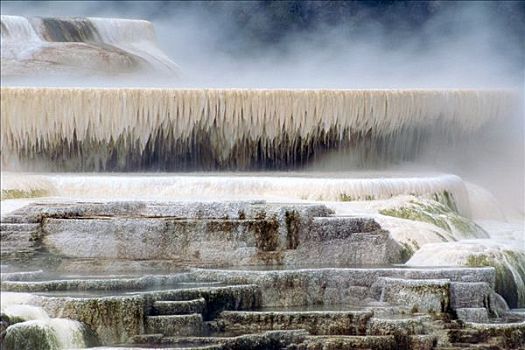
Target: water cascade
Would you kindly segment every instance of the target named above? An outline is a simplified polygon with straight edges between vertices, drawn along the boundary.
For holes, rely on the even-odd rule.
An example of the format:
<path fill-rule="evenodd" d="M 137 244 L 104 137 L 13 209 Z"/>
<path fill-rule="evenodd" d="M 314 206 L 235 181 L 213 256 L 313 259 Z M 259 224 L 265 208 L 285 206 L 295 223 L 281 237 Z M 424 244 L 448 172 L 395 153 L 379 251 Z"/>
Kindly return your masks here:
<path fill-rule="evenodd" d="M 42 307 L 32 305 L 39 299 L 29 294 L 21 293 L 8 293 L 2 293 L 1 311 L 4 317 L 9 322 L 9 326 L 4 336 L 6 348 L 17 348 L 17 346 L 24 348 L 61 349 L 78 348 L 83 348 L 87 345 L 85 337 L 87 337 L 86 331 L 80 322 L 68 319 L 58 318 L 51 318 Z"/>
<path fill-rule="evenodd" d="M 78 174 L 56 173 L 25 174 L 5 172 L 2 177 L 2 193 L 4 197 L 18 198 L 55 196 L 75 198 L 87 200 L 136 199 L 147 197 L 153 200 L 212 200 L 219 198 L 232 200 L 245 199 L 293 201 L 367 201 L 387 199 L 409 193 L 419 196 L 433 198 L 448 195 L 454 203 L 455 209 L 469 218 L 472 208 L 465 184 L 460 177 L 446 174 L 429 174 L 417 176 L 391 173 L 386 178 L 384 172 L 363 174 L 359 172 L 327 175 L 311 173 L 295 173 L 275 172 L 271 176 L 267 173 L 245 173 L 241 176 L 229 175 L 224 173 L 190 174 L 138 174 L 131 176 L 120 174 Z M 472 205 L 476 208 L 481 204 L 478 200 Z"/>
<path fill-rule="evenodd" d="M 33 42 L 42 41 L 38 35 L 33 27 L 27 18 L 18 16 L 2 16 L 0 24 L 1 26 L 1 35 L 2 43 L 14 42 L 23 40 L 30 43 Z"/>
<path fill-rule="evenodd" d="M 175 79 L 180 69 L 157 46 L 153 25 L 149 21 L 105 18 L 57 18 L 8 16 L 1 15 L 2 75 L 3 81 L 14 77 L 43 76 L 51 74 L 61 74 L 69 77 L 76 76 L 103 75 L 119 73 L 129 73 L 145 71 L 149 73 L 158 72 Z"/>

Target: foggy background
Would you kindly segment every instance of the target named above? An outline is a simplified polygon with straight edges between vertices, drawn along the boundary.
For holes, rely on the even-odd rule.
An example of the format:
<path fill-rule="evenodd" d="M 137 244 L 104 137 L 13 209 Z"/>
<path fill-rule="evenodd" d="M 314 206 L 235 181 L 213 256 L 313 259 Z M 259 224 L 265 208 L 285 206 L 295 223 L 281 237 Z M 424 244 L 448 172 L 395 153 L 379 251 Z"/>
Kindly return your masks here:
<path fill-rule="evenodd" d="M 525 1 L 478 2 L 424 1 L 326 1 L 168 2 L 47 2 L 33 1 L 17 2 L 1 1 L 2 14 L 30 16 L 80 16 L 149 19 L 155 26 L 159 45 L 182 70 L 182 79 L 160 80 L 153 78 L 132 81 L 132 86 L 279 88 L 512 88 L 523 96 L 525 73 Z M 451 144 L 442 139 L 429 146 L 423 157 L 415 164 L 395 165 L 402 168 L 437 169 L 455 173 L 490 189 L 505 203 L 510 203 L 524 215 L 524 134 L 523 109 L 503 121 L 495 121 L 476 137 Z M 313 168 L 320 170 L 343 170 L 351 166 L 345 153 L 333 155 Z M 80 85 L 86 82 L 50 81 L 32 82 L 36 85 Z M 111 81 L 95 81 L 97 85 L 131 85 L 115 78 Z"/>
<path fill-rule="evenodd" d="M 134 85 L 171 85 L 179 87 L 348 88 L 451 87 L 480 87 L 523 86 L 525 61 L 525 3 L 517 1 L 482 2 L 420 1 L 289 1 L 181 2 L 67 1 L 51 2 L 29 1 L 19 2 L 1 1 L 2 14 L 30 16 L 82 16 L 132 18 L 151 20 L 156 28 L 159 45 L 182 69 L 182 79 L 175 81 L 135 81 Z"/>

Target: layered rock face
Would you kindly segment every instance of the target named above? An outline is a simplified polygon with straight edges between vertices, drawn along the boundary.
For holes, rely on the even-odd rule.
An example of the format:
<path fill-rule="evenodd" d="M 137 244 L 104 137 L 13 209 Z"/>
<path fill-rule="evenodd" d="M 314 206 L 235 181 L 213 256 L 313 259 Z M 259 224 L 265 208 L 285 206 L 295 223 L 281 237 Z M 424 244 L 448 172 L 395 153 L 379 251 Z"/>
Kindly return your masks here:
<path fill-rule="evenodd" d="M 490 268 L 453 268 L 423 269 L 389 268 L 316 268 L 310 269 L 256 271 L 198 269 L 190 272 L 166 275 L 154 275 L 137 278 L 71 279 L 65 283 L 41 274 L 38 281 L 3 281 L 3 291 L 32 291 L 32 302 L 53 317 L 65 317 L 83 322 L 86 345 L 133 344 L 137 346 L 205 349 L 209 345 L 214 349 L 280 349 L 284 347 L 294 349 L 324 348 L 345 349 L 455 349 L 484 346 L 493 349 L 517 349 L 524 345 L 525 319 L 521 314 L 509 312 L 504 302 L 493 290 L 494 270 Z M 14 336 L 8 327 L 5 344 L 9 350 Z M 16 328 L 17 333 L 34 324 L 18 321 Z M 491 321 L 498 317 L 498 324 Z"/>
<path fill-rule="evenodd" d="M 517 349 L 525 345 L 525 315 L 509 309 L 504 299 L 495 292 L 497 272 L 493 267 L 419 268 L 395 267 L 407 258 L 404 246 L 399 244 L 373 218 L 337 215 L 322 204 L 282 204 L 261 202 L 64 202 L 31 204 L 2 217 L 2 261 L 12 272 L 2 272 L 2 311 L 10 319 L 2 343 L 6 349 L 29 349 L 36 341 L 52 349 L 63 348 L 62 344 L 117 346 L 219 349 L 458 349 L 464 348 Z M 149 274 L 161 270 L 169 274 Z M 46 270 L 26 271 L 32 267 Z"/>
<path fill-rule="evenodd" d="M 372 219 L 333 216 L 328 208 L 322 205 L 290 205 L 268 204 L 262 202 L 198 203 L 113 202 L 106 203 L 35 204 L 18 210 L 3 218 L 2 225 L 2 259 L 35 265 L 45 264 L 49 267 L 63 271 L 82 271 L 126 269 L 130 270 L 200 266 L 286 265 L 386 265 L 403 262 L 403 247 L 398 244 Z"/>

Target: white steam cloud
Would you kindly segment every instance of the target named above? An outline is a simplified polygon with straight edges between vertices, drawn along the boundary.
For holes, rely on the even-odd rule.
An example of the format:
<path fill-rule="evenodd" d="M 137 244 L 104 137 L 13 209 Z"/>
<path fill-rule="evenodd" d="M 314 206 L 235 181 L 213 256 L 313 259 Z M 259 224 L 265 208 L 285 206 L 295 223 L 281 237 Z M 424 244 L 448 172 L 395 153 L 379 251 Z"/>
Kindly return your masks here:
<path fill-rule="evenodd" d="M 238 23 L 239 11 L 233 11 L 241 7 L 247 12 L 256 13 L 255 2 L 229 2 L 217 4 L 215 12 L 212 6 L 186 6 L 164 2 L 107 2 L 103 1 L 71 2 L 18 2 L 2 1 L 2 14 L 29 16 L 80 16 L 134 18 L 151 20 L 155 26 L 160 47 L 184 70 L 183 79 L 175 81 L 134 81 L 133 85 L 146 86 L 267 88 L 437 88 L 523 87 L 525 50 L 522 39 L 505 24 L 507 13 L 497 13 L 498 6 L 487 6 L 482 2 L 469 2 L 453 7 L 434 2 L 435 12 L 416 30 L 403 28 L 403 18 L 390 25 L 371 20 L 366 26 L 360 23 L 358 29 L 352 28 L 353 22 L 319 23 L 312 30 L 288 31 L 282 40 L 269 41 L 263 45 L 251 38 Z M 391 41 L 390 30 L 395 30 L 396 42 Z M 101 85 L 116 84 L 102 81 Z M 69 82 L 77 86 L 81 82 Z M 255 15 L 254 22 L 260 19 Z"/>

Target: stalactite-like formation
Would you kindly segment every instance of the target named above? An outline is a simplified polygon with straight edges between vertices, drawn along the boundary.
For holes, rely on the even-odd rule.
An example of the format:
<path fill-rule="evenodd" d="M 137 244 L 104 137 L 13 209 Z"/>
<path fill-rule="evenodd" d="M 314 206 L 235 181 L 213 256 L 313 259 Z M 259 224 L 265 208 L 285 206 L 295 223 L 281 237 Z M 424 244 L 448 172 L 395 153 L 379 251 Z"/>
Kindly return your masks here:
<path fill-rule="evenodd" d="M 401 159 L 413 156 L 429 135 L 440 129 L 463 138 L 492 119 L 505 116 L 512 106 L 513 94 L 505 91 L 443 90 L 308 90 L 122 89 L 46 88 L 1 88 L 2 160 L 5 165 L 39 160 L 48 164 L 51 169 L 76 171 L 95 170 L 185 170 L 287 168 L 303 164 L 324 150 L 344 147 L 372 158 L 375 153 Z"/>

